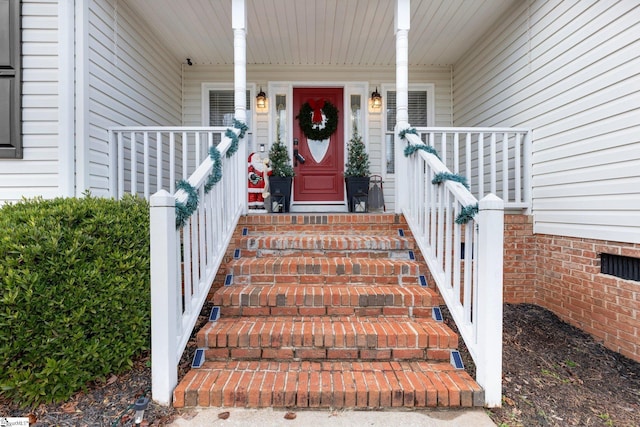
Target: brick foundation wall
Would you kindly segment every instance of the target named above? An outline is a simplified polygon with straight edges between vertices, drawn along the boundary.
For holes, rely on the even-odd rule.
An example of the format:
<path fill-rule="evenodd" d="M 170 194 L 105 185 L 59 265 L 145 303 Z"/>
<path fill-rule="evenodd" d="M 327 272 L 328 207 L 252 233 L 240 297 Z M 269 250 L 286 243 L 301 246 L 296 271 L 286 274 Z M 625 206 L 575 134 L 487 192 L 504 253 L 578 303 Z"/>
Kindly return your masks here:
<path fill-rule="evenodd" d="M 592 335 L 607 347 L 636 361 L 640 361 L 640 283 L 600 273 L 600 253 L 608 253 L 640 258 L 640 245 L 540 234 L 534 235 L 532 217 L 524 215 L 505 215 L 504 288 L 504 301 L 508 303 L 532 303 L 549 309 L 565 321 Z"/>
<path fill-rule="evenodd" d="M 535 236 L 537 245 L 536 266 L 536 303 L 552 311 L 565 321 L 578 327 L 602 341 L 605 346 L 634 360 L 640 361 L 640 283 L 600 273 L 600 253 L 608 253 L 636 257 L 640 257 L 640 245 L 540 234 Z"/>
<path fill-rule="evenodd" d="M 533 233 L 533 222 L 531 216 L 519 214 L 505 214 L 504 221 L 504 248 L 503 295 L 504 301 L 510 303 L 535 303 L 535 282 L 536 276 L 535 261 L 536 245 Z"/>

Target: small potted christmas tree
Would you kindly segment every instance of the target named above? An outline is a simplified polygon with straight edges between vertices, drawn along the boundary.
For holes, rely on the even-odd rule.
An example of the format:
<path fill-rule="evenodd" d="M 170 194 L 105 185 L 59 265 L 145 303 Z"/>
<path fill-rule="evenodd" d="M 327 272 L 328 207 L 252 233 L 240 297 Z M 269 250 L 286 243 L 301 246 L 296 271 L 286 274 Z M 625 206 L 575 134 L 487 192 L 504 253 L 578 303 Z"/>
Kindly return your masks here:
<path fill-rule="evenodd" d="M 269 152 L 270 167 L 272 169 L 269 181 L 269 185 L 271 196 L 271 212 L 289 212 L 291 196 L 292 179 L 294 175 L 294 171 L 291 162 L 286 146 L 282 142 L 280 136 L 279 126 L 276 126 L 276 139 Z"/>
<path fill-rule="evenodd" d="M 346 186 L 348 207 L 350 212 L 366 212 L 370 177 L 370 163 L 368 154 L 362 138 L 359 134 L 356 126 L 354 124 L 353 135 L 348 144 L 348 148 L 346 168 L 344 173 Z"/>

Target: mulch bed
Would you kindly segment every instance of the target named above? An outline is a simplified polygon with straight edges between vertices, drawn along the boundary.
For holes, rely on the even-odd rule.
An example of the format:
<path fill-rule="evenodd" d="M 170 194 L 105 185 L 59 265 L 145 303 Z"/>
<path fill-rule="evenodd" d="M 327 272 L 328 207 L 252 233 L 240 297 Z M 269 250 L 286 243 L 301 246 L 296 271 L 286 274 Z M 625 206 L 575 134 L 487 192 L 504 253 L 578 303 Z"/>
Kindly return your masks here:
<path fill-rule="evenodd" d="M 534 305 L 504 305 L 503 408 L 488 410 L 489 414 L 496 424 L 502 427 L 527 426 L 604 426 L 635 427 L 640 425 L 640 364 L 607 349 L 586 334 L 560 320 L 551 312 Z M 150 395 L 150 379 L 149 356 L 145 355 L 134 363 L 133 369 L 124 374 L 108 378 L 103 382 L 90 383 L 86 391 L 77 393 L 69 402 L 22 409 L 0 398 L 0 416 L 14 417 L 32 415 L 37 420 L 35 426 L 132 426 L 133 411 L 128 409 L 139 396 Z M 150 403 L 143 425 L 158 426 L 169 424 L 178 414 L 177 410 Z M 187 371 L 195 345 L 191 344 L 180 362 L 179 377 Z M 467 367 L 473 369 L 473 364 L 460 346 Z M 208 316 L 208 307 L 202 313 Z M 201 322 L 207 321 L 203 315 Z"/>
<path fill-rule="evenodd" d="M 507 305 L 504 309 L 503 380 L 503 404 L 501 408 L 490 410 L 489 415 L 500 426 L 604 426 L 635 427 L 640 426 L 640 364 L 609 350 L 582 331 L 562 321 L 550 311 L 534 305 Z"/>

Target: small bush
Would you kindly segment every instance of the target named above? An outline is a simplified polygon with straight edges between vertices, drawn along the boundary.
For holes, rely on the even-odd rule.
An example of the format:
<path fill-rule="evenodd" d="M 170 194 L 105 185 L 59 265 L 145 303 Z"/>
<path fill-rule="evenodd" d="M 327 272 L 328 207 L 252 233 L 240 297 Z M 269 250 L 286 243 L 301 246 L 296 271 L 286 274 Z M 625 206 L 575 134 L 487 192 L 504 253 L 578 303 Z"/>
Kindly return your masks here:
<path fill-rule="evenodd" d="M 0 210 L 0 347 L 0 393 L 24 406 L 67 400 L 75 392 L 85 387 L 87 382 L 104 378 L 107 374 L 122 372 L 132 365 L 135 356 L 150 346 L 149 208 L 146 201 L 132 197 L 118 201 L 88 196 L 84 197 L 49 200 L 36 199 L 3 206 Z"/>

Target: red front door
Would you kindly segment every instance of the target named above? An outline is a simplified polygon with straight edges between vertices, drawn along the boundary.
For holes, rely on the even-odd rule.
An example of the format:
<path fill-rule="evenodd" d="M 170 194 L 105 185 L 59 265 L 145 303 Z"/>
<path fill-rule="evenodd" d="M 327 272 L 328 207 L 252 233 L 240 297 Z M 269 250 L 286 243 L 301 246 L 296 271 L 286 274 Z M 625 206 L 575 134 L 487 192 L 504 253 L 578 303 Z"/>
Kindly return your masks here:
<path fill-rule="evenodd" d="M 344 202 L 344 147 L 343 114 L 342 110 L 343 102 L 343 88 L 293 88 L 293 106 L 294 116 L 298 116 L 301 108 L 306 102 L 315 107 L 319 102 L 323 106 L 323 101 L 327 101 L 337 108 L 337 128 L 327 139 L 320 141 L 307 138 L 301 129 L 299 117 L 295 119 L 293 133 L 294 147 L 305 160 L 305 162 L 293 159 L 295 171 L 294 186 L 294 201 L 299 202 Z M 327 123 L 328 118 L 325 112 L 321 111 L 324 122 L 315 126 L 319 130 L 333 123 Z M 313 118 L 306 123 L 313 123 Z"/>

